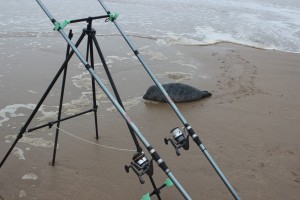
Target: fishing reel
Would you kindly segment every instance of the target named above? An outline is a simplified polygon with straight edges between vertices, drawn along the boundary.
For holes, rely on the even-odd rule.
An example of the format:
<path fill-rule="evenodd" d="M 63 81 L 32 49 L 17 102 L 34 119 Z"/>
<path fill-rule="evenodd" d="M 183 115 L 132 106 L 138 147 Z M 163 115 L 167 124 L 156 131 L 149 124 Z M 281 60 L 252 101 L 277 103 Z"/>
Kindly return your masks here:
<path fill-rule="evenodd" d="M 144 184 L 145 182 L 143 178 L 143 175 L 146 174 L 151 177 L 153 174 L 153 161 L 151 158 L 150 162 L 145 155 L 145 154 L 142 150 L 141 152 L 137 152 L 133 155 L 132 160 L 132 161 L 129 166 L 127 165 L 124 166 L 126 172 L 129 173 L 129 169 L 131 168 L 138 177 L 141 184 Z"/>
<path fill-rule="evenodd" d="M 170 141 L 172 145 L 175 149 L 177 156 L 181 155 L 180 154 L 179 149 L 182 148 L 186 150 L 190 149 L 189 148 L 189 136 L 186 132 L 186 130 L 187 129 L 183 128 L 183 132 L 178 128 L 180 127 L 175 127 L 177 128 L 172 129 L 170 133 L 172 133 L 172 137 L 169 137 L 169 139 L 165 138 L 164 139 L 165 144 L 168 145 L 169 140 Z"/>

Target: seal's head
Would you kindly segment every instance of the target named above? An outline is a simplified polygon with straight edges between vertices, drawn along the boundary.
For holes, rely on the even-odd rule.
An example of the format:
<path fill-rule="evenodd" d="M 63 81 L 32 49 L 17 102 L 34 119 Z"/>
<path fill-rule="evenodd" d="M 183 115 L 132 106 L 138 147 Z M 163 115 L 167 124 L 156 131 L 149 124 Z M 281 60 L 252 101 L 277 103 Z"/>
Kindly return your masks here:
<path fill-rule="evenodd" d="M 206 91 L 202 91 L 202 98 L 213 96 L 212 95 L 210 92 Z"/>

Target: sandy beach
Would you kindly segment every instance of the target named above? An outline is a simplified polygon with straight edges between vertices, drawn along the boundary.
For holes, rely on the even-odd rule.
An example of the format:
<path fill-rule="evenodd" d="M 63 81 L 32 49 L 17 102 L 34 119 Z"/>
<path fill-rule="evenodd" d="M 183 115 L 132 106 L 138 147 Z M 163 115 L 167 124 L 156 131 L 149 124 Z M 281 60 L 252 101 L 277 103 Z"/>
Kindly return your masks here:
<path fill-rule="evenodd" d="M 204 144 L 242 199 L 284 199 L 297 200 L 300 195 L 300 131 L 300 58 L 298 54 L 259 49 L 226 43 L 222 43 L 206 46 L 162 45 L 154 40 L 139 38 L 132 38 L 146 61 L 162 83 L 181 82 L 212 93 L 212 97 L 200 101 L 177 104 L 180 110 L 197 133 Z M 99 109 L 98 115 L 100 136 L 99 142 L 95 138 L 93 115 L 82 116 L 62 123 L 61 128 L 84 140 L 75 138 L 61 132 L 55 167 L 47 164 L 51 161 L 55 129 L 44 129 L 24 135 L 0 171 L 0 194 L 4 200 L 17 199 L 60 199 L 139 199 L 152 189 L 149 179 L 145 177 L 146 183 L 141 186 L 136 175 L 131 170 L 128 175 L 124 169 L 124 165 L 130 162 L 133 152 L 108 149 L 82 141 L 87 140 L 98 144 L 133 150 L 134 145 L 124 122 L 100 89 L 97 89 Z M 114 79 L 129 115 L 148 140 L 166 162 L 170 169 L 193 199 L 234 199 L 197 146 L 192 141 L 189 151 L 181 150 L 182 155 L 178 157 L 172 147 L 164 145 L 163 138 L 168 136 L 171 129 L 182 125 L 170 107 L 163 103 L 148 102 L 142 99 L 143 94 L 152 83 L 145 71 L 122 40 L 116 36 L 111 40 L 99 36 L 100 43 Z M 40 45 L 35 48 L 23 46 L 15 50 L 14 38 L 7 38 L 10 42 L 1 60 L 0 77 L 0 88 L 1 92 L 0 107 L 1 124 L 0 129 L 0 159 L 4 156 L 17 134 L 63 61 L 65 53 L 65 43 L 57 36 L 58 43 L 52 48 L 47 48 L 52 38 L 39 38 Z M 77 58 L 73 59 L 69 65 L 63 115 L 67 116 L 91 108 L 92 104 L 90 78 Z M 61 81 L 60 79 L 29 127 L 55 120 L 59 98 Z M 175 187 L 163 189 L 161 195 L 163 199 L 183 199 Z M 158 185 L 162 184 L 167 177 L 155 163 L 154 178 Z M 98 59 L 96 66 L 99 76 L 109 85 L 103 69 Z M 27 37 L 21 38 L 26 43 Z"/>

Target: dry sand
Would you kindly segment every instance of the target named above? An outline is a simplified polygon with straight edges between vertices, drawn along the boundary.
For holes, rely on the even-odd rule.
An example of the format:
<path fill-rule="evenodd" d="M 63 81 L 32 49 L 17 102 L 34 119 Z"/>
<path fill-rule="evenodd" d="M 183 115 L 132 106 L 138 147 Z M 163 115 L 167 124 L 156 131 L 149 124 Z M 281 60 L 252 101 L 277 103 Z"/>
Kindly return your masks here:
<path fill-rule="evenodd" d="M 180 104 L 178 106 L 242 199 L 299 199 L 300 193 L 300 131 L 300 59 L 299 54 L 287 53 L 269 50 L 264 50 L 224 43 L 204 47 L 171 45 L 166 47 L 158 46 L 153 40 L 135 39 L 147 62 L 162 82 L 182 82 L 204 90 L 212 91 L 213 96 L 202 101 Z M 146 183 L 142 186 L 132 171 L 128 175 L 122 167 L 130 162 L 133 152 L 117 151 L 100 147 L 64 134 L 60 135 L 56 166 L 50 166 L 55 128 L 33 132 L 21 140 L 0 171 L 0 194 L 5 200 L 16 199 L 41 199 L 45 200 L 80 199 L 138 199 L 151 190 L 150 181 L 145 177 Z M 197 146 L 192 141 L 189 151 L 181 150 L 182 155 L 178 158 L 170 145 L 165 146 L 163 138 L 169 136 L 169 130 L 182 125 L 167 104 L 146 102 L 140 98 L 152 83 L 142 68 L 133 58 L 128 49 L 124 48 L 109 48 L 105 53 L 120 93 L 125 103 L 128 113 L 145 136 L 166 162 L 170 169 L 193 199 L 233 199 L 224 185 Z M 7 119 L 0 124 L 0 157 L 2 158 L 12 143 L 14 136 L 22 126 L 31 111 L 31 104 L 36 104 L 63 59 L 64 49 L 59 45 L 50 50 L 41 47 L 32 49 L 20 48 L 14 58 L 2 57 L 0 75 L 1 93 L 0 110 Z M 130 149 L 135 148 L 122 119 L 99 89 L 98 101 L 99 105 L 99 129 L 101 137 L 98 143 L 95 139 L 93 115 L 83 116 L 63 123 L 62 128 L 83 139 L 105 145 Z M 89 80 L 77 59 L 70 64 L 66 94 L 64 115 L 75 113 L 92 105 Z M 50 94 L 41 111 L 30 127 L 54 119 L 59 97 L 59 83 Z M 161 195 L 163 199 L 183 199 L 176 187 L 163 189 Z M 167 177 L 155 163 L 155 179 L 159 186 Z M 14 52 L 14 43 L 7 46 L 7 52 Z M 106 80 L 100 65 L 97 72 Z M 106 40 L 101 41 L 104 47 L 110 45 Z"/>

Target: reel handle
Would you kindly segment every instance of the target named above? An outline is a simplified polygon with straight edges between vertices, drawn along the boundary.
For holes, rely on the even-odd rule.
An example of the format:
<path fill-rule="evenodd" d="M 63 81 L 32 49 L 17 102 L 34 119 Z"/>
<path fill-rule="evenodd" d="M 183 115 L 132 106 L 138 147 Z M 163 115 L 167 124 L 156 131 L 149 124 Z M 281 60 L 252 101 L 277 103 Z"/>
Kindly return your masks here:
<path fill-rule="evenodd" d="M 164 138 L 164 142 L 167 146 L 168 145 L 168 141 L 171 139 Z"/>

